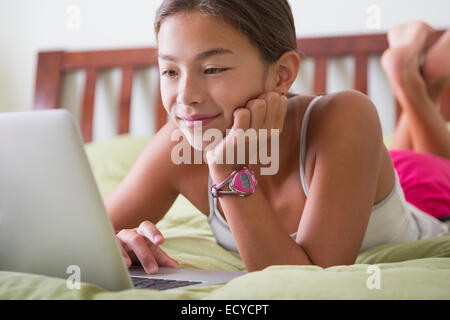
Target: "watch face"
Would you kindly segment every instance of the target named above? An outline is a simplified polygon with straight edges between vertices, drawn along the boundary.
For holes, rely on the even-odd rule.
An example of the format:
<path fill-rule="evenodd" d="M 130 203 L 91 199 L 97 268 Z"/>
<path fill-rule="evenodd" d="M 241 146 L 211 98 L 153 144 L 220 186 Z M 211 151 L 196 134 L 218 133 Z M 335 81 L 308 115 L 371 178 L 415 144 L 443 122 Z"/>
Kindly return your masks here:
<path fill-rule="evenodd" d="M 254 190 L 256 186 L 256 180 L 252 174 L 252 172 L 246 169 L 243 169 L 238 172 L 233 179 L 230 185 L 230 189 L 231 189 L 238 192 L 242 194 L 251 194 Z"/>
<path fill-rule="evenodd" d="M 244 174 L 243 172 L 240 176 L 241 183 L 242 185 L 245 189 L 249 189 L 251 188 L 251 184 L 250 179 L 248 174 L 244 172 Z"/>

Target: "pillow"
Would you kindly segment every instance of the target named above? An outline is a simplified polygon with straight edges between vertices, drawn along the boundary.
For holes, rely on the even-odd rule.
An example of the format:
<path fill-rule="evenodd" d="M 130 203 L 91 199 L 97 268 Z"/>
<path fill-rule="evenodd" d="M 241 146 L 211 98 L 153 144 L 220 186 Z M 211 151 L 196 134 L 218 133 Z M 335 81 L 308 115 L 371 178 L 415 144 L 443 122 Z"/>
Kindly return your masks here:
<path fill-rule="evenodd" d="M 385 133 L 387 134 L 383 134 L 383 141 L 386 147 L 386 148 L 390 148 L 390 145 L 391 147 L 393 141 L 394 135 L 393 133 Z"/>
<path fill-rule="evenodd" d="M 126 176 L 140 155 L 144 150 L 147 144 L 151 141 L 151 137 L 137 137 L 127 134 L 117 136 L 107 141 L 97 142 L 93 142 L 85 144 L 86 152 L 100 191 L 103 197 L 113 190 Z"/>
<path fill-rule="evenodd" d="M 434 217 L 440 219 L 450 216 L 450 160 L 429 154 L 421 153 L 409 150 L 389 150 L 394 165 L 399 177 L 400 183 L 404 192 L 406 200 L 410 203 Z"/>
<path fill-rule="evenodd" d="M 450 258 L 450 235 L 447 235 L 439 237 L 431 238 L 408 242 L 392 243 L 382 245 L 372 248 L 360 253 L 357 258 L 355 264 L 362 264 L 392 263 L 426 258 L 439 257 L 443 257 Z"/>

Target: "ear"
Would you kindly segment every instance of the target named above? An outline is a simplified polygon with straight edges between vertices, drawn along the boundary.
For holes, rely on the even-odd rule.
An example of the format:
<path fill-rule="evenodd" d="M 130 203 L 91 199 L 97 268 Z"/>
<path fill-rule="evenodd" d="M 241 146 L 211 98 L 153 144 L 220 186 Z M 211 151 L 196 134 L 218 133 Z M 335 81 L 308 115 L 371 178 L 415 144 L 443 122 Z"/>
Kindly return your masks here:
<path fill-rule="evenodd" d="M 274 73 L 275 71 L 274 78 L 275 81 L 274 86 L 274 90 L 282 94 L 286 94 L 291 87 L 294 82 L 297 78 L 301 62 L 301 58 L 299 57 L 298 53 L 293 50 L 284 53 L 279 59 L 275 66 Z"/>

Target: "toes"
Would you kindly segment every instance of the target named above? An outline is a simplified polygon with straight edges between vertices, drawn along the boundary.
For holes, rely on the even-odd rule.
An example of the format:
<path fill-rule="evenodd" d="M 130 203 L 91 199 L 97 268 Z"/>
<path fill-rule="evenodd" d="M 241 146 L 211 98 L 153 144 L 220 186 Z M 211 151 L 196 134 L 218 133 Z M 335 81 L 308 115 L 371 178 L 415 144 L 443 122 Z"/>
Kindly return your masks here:
<path fill-rule="evenodd" d="M 424 47 L 429 34 L 433 33 L 435 30 L 428 24 L 422 21 L 416 21 L 410 23 L 398 25 L 390 29 L 387 34 L 388 41 L 390 47 L 394 48 L 404 46 L 412 46 L 416 47 L 420 49 Z"/>

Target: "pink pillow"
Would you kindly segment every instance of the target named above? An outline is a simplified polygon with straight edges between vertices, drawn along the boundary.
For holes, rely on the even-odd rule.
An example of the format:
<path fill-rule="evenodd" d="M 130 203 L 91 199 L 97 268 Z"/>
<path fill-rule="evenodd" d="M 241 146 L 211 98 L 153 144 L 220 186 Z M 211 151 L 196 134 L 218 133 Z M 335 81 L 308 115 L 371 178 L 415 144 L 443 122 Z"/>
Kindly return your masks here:
<path fill-rule="evenodd" d="M 400 183 L 404 192 L 406 200 L 410 203 L 434 217 L 440 219 L 450 216 L 450 160 L 429 154 L 421 153 L 409 150 L 389 150 L 394 165 L 399 177 Z"/>

